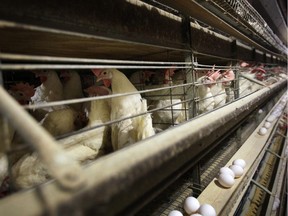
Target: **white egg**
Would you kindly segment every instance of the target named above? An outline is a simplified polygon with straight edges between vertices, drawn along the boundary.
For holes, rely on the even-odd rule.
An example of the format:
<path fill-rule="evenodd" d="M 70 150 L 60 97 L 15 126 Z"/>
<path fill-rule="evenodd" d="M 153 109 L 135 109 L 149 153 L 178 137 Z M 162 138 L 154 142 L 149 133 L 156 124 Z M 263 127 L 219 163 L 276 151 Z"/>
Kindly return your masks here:
<path fill-rule="evenodd" d="M 187 197 L 184 202 L 184 210 L 188 213 L 186 214 L 191 214 L 195 212 L 197 212 L 198 208 L 199 210 L 200 205 L 199 201 L 194 197 Z"/>
<path fill-rule="evenodd" d="M 267 128 L 263 127 L 261 127 L 258 132 L 259 134 L 263 136 L 264 135 L 267 133 Z"/>
<path fill-rule="evenodd" d="M 241 177 L 243 175 L 244 171 L 242 167 L 237 165 L 230 165 L 229 168 L 234 172 L 235 176 L 235 178 Z"/>
<path fill-rule="evenodd" d="M 203 216 L 201 214 L 197 213 L 193 214 L 189 215 L 191 216 Z"/>
<path fill-rule="evenodd" d="M 245 160 L 241 159 L 237 159 L 233 161 L 232 164 L 233 165 L 237 165 L 243 168 L 244 169 L 246 165 L 246 164 Z"/>
<path fill-rule="evenodd" d="M 219 176 L 221 173 L 226 174 L 230 174 L 234 179 L 235 175 L 234 172 L 228 167 L 222 167 L 221 169 L 220 167 Z"/>
<path fill-rule="evenodd" d="M 169 216 L 183 216 L 183 215 L 180 211 L 176 210 L 172 210 L 168 215 Z"/>
<path fill-rule="evenodd" d="M 271 114 L 266 120 L 266 121 L 271 122 L 273 122 L 276 118 L 277 117 L 273 114 Z"/>
<path fill-rule="evenodd" d="M 268 129 L 271 127 L 271 123 L 269 122 L 265 122 L 264 125 L 265 128 Z"/>
<path fill-rule="evenodd" d="M 261 109 L 260 108 L 258 112 L 259 114 L 263 113 L 263 110 Z"/>
<path fill-rule="evenodd" d="M 235 182 L 234 177 L 229 174 L 225 173 L 221 173 L 218 177 L 218 182 L 224 187 L 229 188 L 233 186 Z"/>
<path fill-rule="evenodd" d="M 199 213 L 204 216 L 216 216 L 216 212 L 214 208 L 209 204 L 202 204 L 199 209 L 198 212 Z"/>

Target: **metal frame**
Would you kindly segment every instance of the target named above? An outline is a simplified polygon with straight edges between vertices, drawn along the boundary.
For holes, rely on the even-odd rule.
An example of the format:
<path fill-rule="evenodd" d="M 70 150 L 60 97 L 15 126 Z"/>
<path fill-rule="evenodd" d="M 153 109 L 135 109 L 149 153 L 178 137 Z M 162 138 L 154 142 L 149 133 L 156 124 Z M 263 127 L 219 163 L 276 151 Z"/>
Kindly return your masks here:
<path fill-rule="evenodd" d="M 17 193 L 6 198 L 0 202 L 0 209 L 3 214 L 10 215 L 14 215 L 20 212 L 23 215 L 38 215 L 45 212 L 42 206 L 46 206 L 62 215 L 69 214 L 72 212 L 86 211 L 99 215 L 114 215 L 148 192 L 156 187 L 161 187 L 161 182 L 170 178 L 175 179 L 181 175 L 174 173 L 186 166 L 191 167 L 197 162 L 197 158 L 213 146 L 213 142 L 220 136 L 227 132 L 252 111 L 267 100 L 274 94 L 284 88 L 286 81 L 282 81 L 269 88 L 265 88 L 257 92 L 219 109 L 197 118 L 184 124 L 142 141 L 134 145 L 100 158 L 83 170 L 87 183 L 82 189 L 76 192 L 70 192 L 61 190 L 55 181 L 53 181 L 22 193 Z M 36 198 L 40 192 L 43 197 L 42 201 Z M 23 209 L 23 205 L 31 207 Z"/>

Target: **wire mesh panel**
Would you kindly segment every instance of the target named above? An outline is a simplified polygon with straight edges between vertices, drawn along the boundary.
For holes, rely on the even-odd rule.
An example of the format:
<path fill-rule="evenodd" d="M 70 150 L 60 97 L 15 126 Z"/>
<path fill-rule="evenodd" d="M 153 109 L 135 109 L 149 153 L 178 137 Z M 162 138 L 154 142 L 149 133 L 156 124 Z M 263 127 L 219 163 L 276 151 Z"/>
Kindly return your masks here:
<path fill-rule="evenodd" d="M 71 59 L 45 58 L 34 59 L 26 56 L 26 61 L 18 62 L 6 56 L 5 59 L 10 59 L 1 64 L 5 88 L 16 101 L 24 107 L 31 117 L 65 148 L 68 155 L 83 165 L 98 158 L 152 136 L 169 128 L 174 127 L 189 120 L 198 115 L 214 110 L 234 101 L 239 97 L 243 97 L 279 80 L 284 72 L 282 68 L 265 67 L 244 63 L 239 66 L 207 65 L 196 62 L 159 62 L 137 61 Z M 28 144 L 29 142 L 21 137 L 10 124 L 4 124 L 5 118 L 1 121 L 8 129 L 4 136 L 8 146 L 6 150 L 9 157 L 10 178 L 11 186 L 9 190 L 30 187 L 46 181 L 52 177 L 39 157 Z M 31 59 L 37 63 L 30 64 Z M 108 87 L 112 80 L 112 88 Z M 8 176 L 8 171 L 2 180 Z"/>
<path fill-rule="evenodd" d="M 230 14 L 235 17 L 236 20 L 241 21 L 248 27 L 253 29 L 253 34 L 257 34 L 259 35 L 270 44 L 274 47 L 275 47 L 280 51 L 284 53 L 287 53 L 287 49 L 280 39 L 279 39 L 277 35 L 273 33 L 273 32 L 261 16 L 250 4 L 247 0 L 239 0 L 241 1 L 233 0 L 228 0 L 224 1 L 213 1 L 213 3 L 215 3 L 221 7 L 222 7 L 225 12 Z"/>

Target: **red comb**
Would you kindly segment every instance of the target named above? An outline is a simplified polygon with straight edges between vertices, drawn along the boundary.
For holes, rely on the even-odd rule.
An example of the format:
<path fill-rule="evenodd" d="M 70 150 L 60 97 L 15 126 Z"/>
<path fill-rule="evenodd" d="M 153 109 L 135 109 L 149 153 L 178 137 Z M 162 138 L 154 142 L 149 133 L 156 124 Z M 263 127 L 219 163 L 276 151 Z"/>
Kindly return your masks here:
<path fill-rule="evenodd" d="M 259 73 L 265 74 L 266 72 L 263 68 L 259 67 L 258 68 L 254 68 L 251 72 L 252 73 L 261 72 Z"/>
<path fill-rule="evenodd" d="M 22 82 L 18 83 L 14 84 L 16 85 L 11 85 L 10 88 L 12 91 L 19 91 L 23 93 L 28 97 L 32 97 L 35 93 L 35 91 L 34 86 L 29 84 L 30 83 L 25 83 Z"/>
<path fill-rule="evenodd" d="M 93 74 L 97 77 L 99 76 L 103 69 L 92 69 Z"/>

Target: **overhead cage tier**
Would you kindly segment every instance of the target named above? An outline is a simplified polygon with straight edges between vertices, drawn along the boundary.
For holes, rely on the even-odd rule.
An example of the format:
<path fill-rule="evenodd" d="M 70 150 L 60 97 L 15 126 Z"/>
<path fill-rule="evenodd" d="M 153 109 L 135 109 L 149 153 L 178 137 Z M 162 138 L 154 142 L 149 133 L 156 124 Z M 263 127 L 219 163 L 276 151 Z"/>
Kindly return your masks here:
<path fill-rule="evenodd" d="M 281 45 L 270 31 L 263 27 L 263 20 L 254 16 L 255 11 L 250 8 L 246 13 L 258 27 L 265 31 L 265 36 L 261 35 L 259 30 L 248 24 L 240 21 L 241 17 L 235 17 L 234 6 L 227 3 L 225 8 L 230 7 L 226 14 L 218 8 L 217 14 L 205 8 L 205 5 L 216 6 L 210 2 L 183 0 L 176 4 L 169 1 L 157 1 L 161 4 L 150 1 L 145 2 L 133 0 L 129 1 L 119 0 L 115 1 L 101 1 L 96 4 L 90 1 L 84 2 L 75 1 L 63 2 L 68 7 L 59 7 L 58 2 L 54 1 L 44 4 L 37 1 L 29 1 L 24 4 L 22 1 L 3 1 L 0 14 L 1 24 L 1 53 L 17 53 L 35 55 L 95 58 L 158 60 L 164 61 L 171 60 L 182 60 L 190 53 L 191 49 L 196 53 L 226 58 L 270 62 L 285 61 L 287 51 L 283 51 L 283 46 L 277 47 Z M 246 11 L 246 7 L 241 7 L 242 11 Z M 224 17 L 230 15 L 229 21 Z M 212 25 L 212 29 L 207 27 Z"/>

